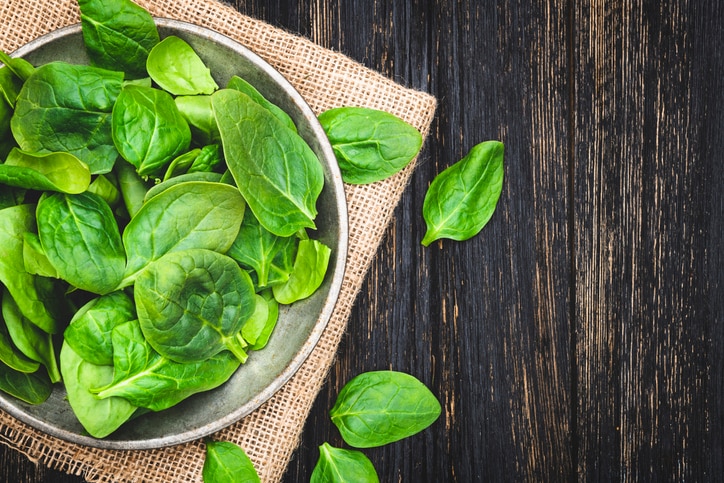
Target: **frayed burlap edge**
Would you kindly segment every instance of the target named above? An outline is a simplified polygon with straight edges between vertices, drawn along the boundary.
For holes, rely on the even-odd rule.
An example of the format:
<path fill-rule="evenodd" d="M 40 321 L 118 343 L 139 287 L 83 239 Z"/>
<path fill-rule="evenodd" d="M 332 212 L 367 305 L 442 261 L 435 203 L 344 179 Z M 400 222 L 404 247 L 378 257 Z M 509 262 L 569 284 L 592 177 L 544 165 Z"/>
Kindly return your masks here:
<path fill-rule="evenodd" d="M 328 326 L 312 354 L 290 381 L 264 405 L 244 419 L 214 435 L 215 439 L 235 442 L 243 447 L 254 463 L 263 481 L 273 482 L 281 479 L 291 456 L 297 445 L 306 418 L 331 366 L 357 294 L 414 167 L 414 161 L 401 173 L 385 181 L 365 186 L 345 185 L 349 219 L 349 247 L 345 277 L 339 298 Z M 265 59 L 288 79 L 317 113 L 333 107 L 355 105 L 385 110 L 400 117 L 416 127 L 427 137 L 437 102 L 430 95 L 403 87 L 340 54 L 321 47 L 312 42 L 243 15 L 213 0 L 136 0 L 154 15 L 182 20 L 208 27 L 237 40 Z M 109 451 L 72 444 L 43 434 L 0 411 L 0 442 L 20 451 L 33 461 L 96 482 L 139 482 L 144 481 L 183 482 L 200 481 L 204 455 L 203 443 L 196 442 L 151 451 Z M 10 52 L 32 39 L 63 26 L 78 22 L 79 17 L 75 0 L 6 0 L 0 7 L 0 49 Z"/>

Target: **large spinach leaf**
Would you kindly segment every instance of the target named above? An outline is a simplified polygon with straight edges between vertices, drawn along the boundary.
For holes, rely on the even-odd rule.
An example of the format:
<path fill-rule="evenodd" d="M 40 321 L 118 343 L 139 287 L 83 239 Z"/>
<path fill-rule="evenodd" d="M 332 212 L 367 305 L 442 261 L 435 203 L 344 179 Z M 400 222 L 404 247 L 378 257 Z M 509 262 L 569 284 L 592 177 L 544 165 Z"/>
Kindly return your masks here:
<path fill-rule="evenodd" d="M 353 481 L 357 483 L 378 483 L 379 479 L 376 471 L 370 460 L 360 451 L 337 448 L 333 447 L 325 442 L 319 447 L 320 455 L 310 478 L 310 483 L 345 483 Z"/>
<path fill-rule="evenodd" d="M 38 233 L 47 257 L 63 279 L 75 287 L 98 294 L 108 293 L 116 289 L 123 277 L 125 265 L 125 255 L 118 226 L 110 208 L 104 200 L 95 194 L 86 192 L 81 194 L 73 195 L 57 193 L 41 197 L 36 210 Z"/>
<path fill-rule="evenodd" d="M 138 408 L 119 396 L 100 399 L 90 391 L 91 387 L 111 383 L 113 376 L 113 366 L 97 365 L 84 360 L 67 343 L 63 343 L 60 353 L 60 366 L 69 404 L 81 424 L 90 435 L 97 438 L 102 438 L 109 435 L 117 429 L 133 415 Z"/>
<path fill-rule="evenodd" d="M 14 115 L 11 121 L 12 132 L 21 149 L 28 152 L 69 152 L 87 164 L 92 174 L 110 172 L 118 155 L 113 142 L 111 131 L 111 111 L 122 86 L 123 74 L 94 67 L 57 62 L 52 62 L 37 68 L 24 84 L 18 96 Z"/>
<path fill-rule="evenodd" d="M 29 189 L 55 191 L 76 194 L 86 191 L 90 185 L 91 175 L 87 165 L 71 154 L 63 152 L 38 154 L 25 152 L 13 147 L 8 154 L 4 164 L 0 164 L 0 183 L 12 186 Z"/>
<path fill-rule="evenodd" d="M 160 40 L 155 23 L 149 12 L 129 0 L 117 0 L 110 2 L 106 0 L 77 0 L 80 10 L 82 30 L 85 46 L 93 63 L 104 68 L 123 71 L 133 78 L 146 76 L 146 60 L 150 51 Z"/>
<path fill-rule="evenodd" d="M 325 131 L 335 153 L 344 182 L 355 184 L 367 184 L 384 179 L 398 172 L 410 163 L 418 154 L 422 145 L 422 135 L 418 130 L 398 117 L 384 111 L 358 107 L 342 107 L 328 110 L 318 116 L 320 123 Z"/>
<path fill-rule="evenodd" d="M 155 175 L 167 164 L 177 156 L 188 150 L 191 140 L 191 132 L 187 122 L 179 111 L 171 95 L 163 90 L 135 85 L 128 85 L 123 88 L 113 108 L 112 121 L 112 137 L 116 147 L 121 156 L 135 167 L 141 176 Z"/>
<path fill-rule="evenodd" d="M 206 455 L 202 472 L 203 483 L 256 483 L 261 481 L 251 461 L 242 448 L 236 444 L 226 441 L 218 441 L 206 440 Z"/>
<path fill-rule="evenodd" d="M 164 39 L 152 49 L 147 60 L 147 71 L 154 82 L 173 95 L 178 96 L 209 94 L 213 93 L 218 87 L 211 75 L 210 71 L 199 56 L 187 42 L 177 36 L 169 36 Z"/>
<path fill-rule="evenodd" d="M 247 95 L 258 104 L 267 109 L 279 119 L 285 125 L 296 132 L 297 130 L 295 123 L 289 115 L 275 104 L 266 99 L 254 86 L 244 79 L 238 76 L 232 76 L 227 85 L 227 88 L 237 90 L 246 94 Z"/>
<path fill-rule="evenodd" d="M 279 236 L 290 236 L 304 227 L 315 228 L 314 220 L 317 214 L 316 203 L 324 183 L 323 168 L 312 150 L 298 134 L 287 127 L 266 109 L 241 92 L 230 89 L 221 89 L 212 95 L 212 105 L 221 135 L 226 162 L 242 194 L 259 221 L 266 229 Z"/>
<path fill-rule="evenodd" d="M 421 242 L 425 247 L 439 238 L 447 238 L 455 240 L 466 240 L 479 233 L 493 215 L 502 190 L 504 171 L 503 165 L 504 147 L 502 143 L 497 141 L 487 141 L 474 146 L 465 157 L 440 173 L 432 182 L 426 194 L 423 205 L 423 216 L 427 226 L 427 230 Z"/>
<path fill-rule="evenodd" d="M 331 420 L 338 428 L 345 442 L 351 446 L 361 448 L 375 447 L 394 442 L 422 431 L 435 421 L 440 415 L 441 407 L 439 402 L 427 387 L 414 377 L 408 374 L 394 371 L 373 371 L 360 374 L 348 382 L 339 393 L 337 400 L 330 412 Z"/>
<path fill-rule="evenodd" d="M 223 253 L 227 251 L 236 237 L 244 215 L 245 207 L 244 201 L 237 189 L 224 183 L 202 182 L 187 182 L 174 185 L 149 199 L 127 226 L 123 234 L 123 240 L 127 254 L 128 264 L 126 270 L 126 281 L 132 281 L 138 272 L 151 262 L 169 252 L 193 248 L 205 248 Z"/>
<path fill-rule="evenodd" d="M 157 411 L 167 409 L 194 394 L 212 389 L 226 382 L 239 366 L 239 360 L 228 351 L 224 351 L 206 360 L 192 363 L 178 363 L 162 356 L 155 351 L 145 339 L 138 322 L 134 320 L 115 327 L 112 331 L 114 375 L 113 381 L 108 385 L 93 389 L 99 398 L 118 396 L 124 398 L 137 406 Z"/>
<path fill-rule="evenodd" d="M 190 249 L 167 254 L 152 264 L 138 276 L 134 286 L 134 293 L 140 325 L 146 338 L 153 348 L 162 355 L 176 362 L 196 362 L 205 360 L 226 349 L 231 350 L 242 363 L 246 360 L 245 344 L 240 333 L 243 325 L 254 313 L 255 305 L 254 288 L 250 278 L 231 258 L 213 251 L 204 249 Z"/>

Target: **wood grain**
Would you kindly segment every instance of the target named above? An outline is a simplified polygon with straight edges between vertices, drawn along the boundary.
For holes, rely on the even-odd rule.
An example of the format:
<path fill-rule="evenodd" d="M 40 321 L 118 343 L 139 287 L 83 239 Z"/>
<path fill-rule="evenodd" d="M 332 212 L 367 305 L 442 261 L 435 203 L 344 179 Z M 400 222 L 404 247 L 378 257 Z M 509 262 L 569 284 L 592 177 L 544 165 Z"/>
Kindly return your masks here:
<path fill-rule="evenodd" d="M 720 2 L 623 0 L 455 1 L 371 0 L 239 0 L 226 2 L 241 11 L 341 52 L 404 85 L 433 93 L 440 105 L 428 142 L 362 290 L 328 381 L 316 401 L 284 482 L 308 481 L 323 442 L 344 446 L 327 414 L 343 384 L 365 370 L 392 369 L 409 372 L 424 381 L 442 401 L 442 418 L 425 432 L 389 446 L 366 451 L 383 481 L 475 482 L 480 481 L 720 481 L 724 476 L 724 256 L 724 161 L 724 6 Z M 506 181 L 498 209 L 483 233 L 464 243 L 443 241 L 424 249 L 420 244 L 425 228 L 420 210 L 431 178 L 486 139 L 501 139 L 506 145 Z M 0 448 L 0 481 L 72 483 L 82 479 L 35 466 L 7 448 Z"/>

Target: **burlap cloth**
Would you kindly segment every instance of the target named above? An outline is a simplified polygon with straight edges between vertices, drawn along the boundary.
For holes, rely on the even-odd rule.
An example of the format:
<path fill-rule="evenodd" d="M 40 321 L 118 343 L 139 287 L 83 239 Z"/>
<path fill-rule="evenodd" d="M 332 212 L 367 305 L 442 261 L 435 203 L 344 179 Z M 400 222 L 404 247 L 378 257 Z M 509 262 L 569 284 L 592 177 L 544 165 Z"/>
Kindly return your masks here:
<path fill-rule="evenodd" d="M 254 463 L 263 482 L 281 480 L 290 458 L 297 445 L 306 417 L 326 377 L 344 331 L 357 293 L 414 166 L 414 162 L 401 173 L 385 181 L 365 186 L 345 186 L 349 214 L 350 236 L 346 272 L 340 296 L 327 329 L 313 352 L 295 376 L 263 406 L 239 422 L 213 436 L 217 439 L 235 442 L 244 448 Z M 426 136 L 434 115 L 436 101 L 430 95 L 403 87 L 340 54 L 321 47 L 312 42 L 248 17 L 214 0 L 136 0 L 154 15 L 192 22 L 215 30 L 239 41 L 270 63 L 294 85 L 316 113 L 338 106 L 355 105 L 385 110 L 404 119 L 416 127 Z M 21 452 L 34 461 L 65 472 L 82 476 L 89 481 L 134 481 L 185 482 L 200 481 L 205 449 L 201 441 L 150 451 L 108 451 L 76 445 L 42 434 L 0 410 L 0 442 Z M 79 21 L 77 6 L 74 0 L 2 0 L 0 7 L 0 48 L 9 53 L 32 39 L 56 29 Z"/>

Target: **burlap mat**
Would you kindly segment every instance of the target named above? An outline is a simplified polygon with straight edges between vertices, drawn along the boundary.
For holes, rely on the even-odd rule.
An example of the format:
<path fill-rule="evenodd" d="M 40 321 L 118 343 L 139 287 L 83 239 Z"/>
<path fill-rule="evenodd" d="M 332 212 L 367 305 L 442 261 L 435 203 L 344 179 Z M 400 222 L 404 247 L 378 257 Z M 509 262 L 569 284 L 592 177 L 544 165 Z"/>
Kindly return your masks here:
<path fill-rule="evenodd" d="M 367 186 L 345 186 L 349 212 L 350 235 L 346 274 L 339 299 L 328 327 L 312 354 L 299 371 L 273 398 L 249 416 L 213 437 L 241 444 L 253 461 L 263 481 L 279 481 L 295 449 L 307 415 L 325 379 L 344 331 L 356 296 L 397 203 L 414 167 L 413 162 L 406 170 L 390 179 Z M 402 87 L 342 55 L 323 48 L 309 41 L 240 14 L 236 11 L 213 0 L 136 0 L 154 15 L 197 23 L 238 40 L 279 70 L 298 90 L 315 112 L 345 105 L 357 105 L 386 110 L 404 119 L 416 127 L 426 136 L 435 111 L 436 101 L 429 95 Z M 65 472 L 85 477 L 89 481 L 144 481 L 183 482 L 200 481 L 204 455 L 201 441 L 153 451 L 109 451 L 75 445 L 40 433 L 0 411 L 0 441 L 28 456 L 31 460 Z M 0 48 L 9 53 L 31 39 L 80 20 L 74 0 L 2 0 L 0 7 Z"/>

